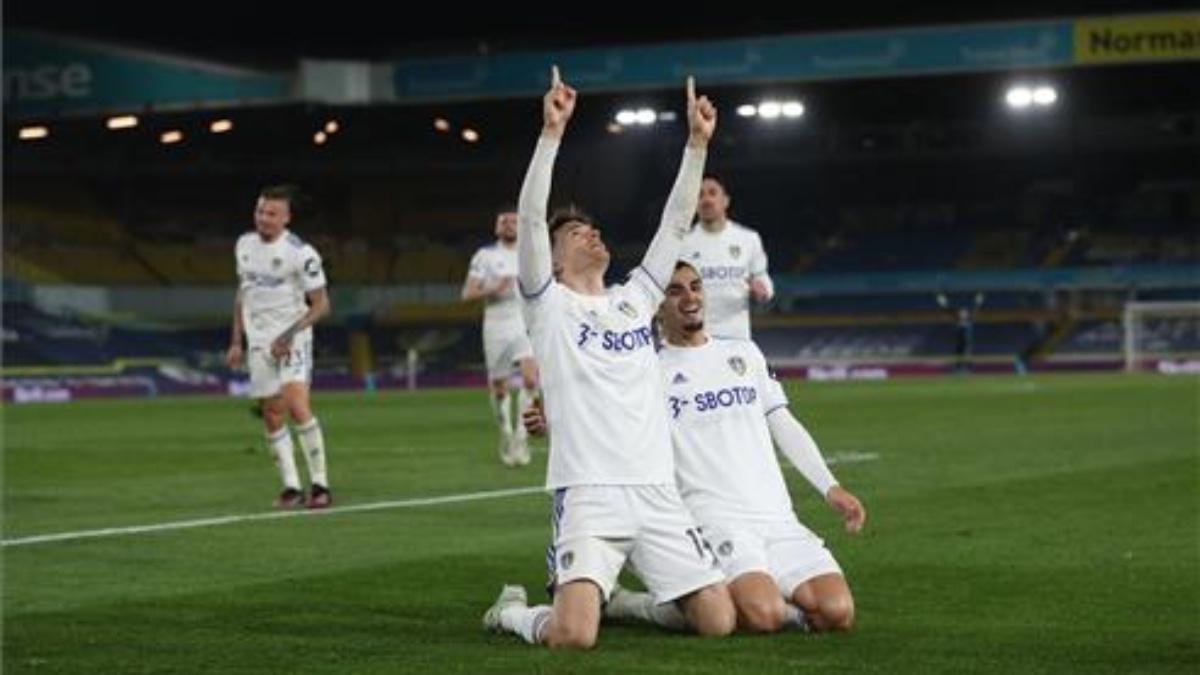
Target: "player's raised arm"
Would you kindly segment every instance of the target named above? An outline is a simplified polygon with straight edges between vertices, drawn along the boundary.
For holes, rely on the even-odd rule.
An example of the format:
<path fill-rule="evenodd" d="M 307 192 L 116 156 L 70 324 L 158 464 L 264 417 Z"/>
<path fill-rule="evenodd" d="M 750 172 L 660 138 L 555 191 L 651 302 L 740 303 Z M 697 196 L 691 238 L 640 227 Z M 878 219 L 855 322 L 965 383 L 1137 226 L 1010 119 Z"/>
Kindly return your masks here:
<path fill-rule="evenodd" d="M 547 228 L 546 215 L 554 164 L 561 139 L 575 106 L 576 91 L 562 82 L 557 66 L 552 66 L 551 85 L 543 99 L 543 127 L 521 189 L 518 205 L 518 258 L 519 280 L 522 293 L 527 296 L 537 295 L 550 281 L 552 274 L 551 245 Z"/>
<path fill-rule="evenodd" d="M 693 215 L 696 209 L 706 161 L 708 144 L 715 130 L 717 114 L 714 106 L 706 96 L 696 97 L 694 78 L 689 77 L 686 84 L 687 112 L 689 127 L 689 136 L 679 171 L 663 212 L 659 228 L 649 247 L 641 265 L 642 271 L 651 277 L 658 288 L 664 289 L 669 281 L 680 252 L 682 240 L 690 228 Z"/>

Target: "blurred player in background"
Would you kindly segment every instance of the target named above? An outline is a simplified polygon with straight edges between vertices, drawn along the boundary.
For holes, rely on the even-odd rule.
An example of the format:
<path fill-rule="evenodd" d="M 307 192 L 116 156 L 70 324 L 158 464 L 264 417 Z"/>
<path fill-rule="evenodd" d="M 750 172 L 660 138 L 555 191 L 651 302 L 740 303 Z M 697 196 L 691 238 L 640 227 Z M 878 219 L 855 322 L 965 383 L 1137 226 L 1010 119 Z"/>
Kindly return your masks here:
<path fill-rule="evenodd" d="M 516 291 L 517 261 L 517 213 L 515 208 L 504 208 L 497 213 L 494 227 L 496 243 L 480 248 L 472 258 L 460 295 L 463 301 L 484 300 L 483 339 L 484 352 L 490 389 L 490 399 L 500 431 L 499 456 L 506 466 L 527 465 L 530 459 L 526 433 L 518 414 L 512 414 L 513 371 L 520 369 L 521 385 L 517 390 L 516 403 L 518 412 L 532 404 L 537 388 L 537 371 Z"/>
<path fill-rule="evenodd" d="M 671 440 L 650 325 L 695 210 L 709 141 L 716 125 L 716 110 L 706 97 L 697 98 L 690 77 L 687 88 L 689 135 L 680 168 L 655 235 L 639 265 L 625 283 L 606 288 L 603 279 L 611 257 L 591 219 L 575 210 L 545 218 L 555 159 L 576 99 L 576 91 L 560 81 L 556 67 L 543 100 L 543 127 L 522 187 L 519 205 L 519 282 L 532 344 L 539 361 L 547 401 L 546 416 L 557 430 L 551 440 L 546 486 L 554 492 L 553 543 L 546 557 L 552 578 L 553 606 L 528 606 L 524 587 L 507 584 L 483 619 L 487 629 L 516 633 L 528 642 L 559 648 L 588 649 L 597 641 L 602 608 L 627 560 L 660 603 L 678 603 L 687 626 L 704 635 L 726 635 L 736 627 L 736 611 L 714 560 L 675 486 Z"/>
<path fill-rule="evenodd" d="M 727 215 L 731 200 L 721 180 L 709 174 L 702 182 L 697 212 L 698 221 L 685 239 L 681 258 L 696 266 L 705 284 L 708 311 L 707 320 L 710 334 L 716 337 L 750 339 L 750 301 L 766 303 L 774 296 L 774 287 L 768 272 L 768 260 L 758 233 L 751 229 L 729 219 Z"/>
<path fill-rule="evenodd" d="M 329 314 L 330 308 L 321 258 L 315 249 L 288 230 L 299 191 L 294 186 L 282 185 L 265 188 L 259 195 L 254 214 L 255 231 L 241 235 L 234 250 L 239 287 L 235 297 L 231 337 L 226 359 L 231 369 L 246 364 L 250 372 L 251 396 L 260 401 L 265 431 L 282 478 L 283 489 L 274 502 L 277 508 L 326 508 L 333 502 L 326 470 L 326 454 L 322 430 L 310 407 L 309 388 L 312 370 L 313 338 L 312 325 Z M 285 420 L 290 415 L 309 469 L 311 487 L 307 500 L 302 489 L 295 461 L 292 437 Z M 243 334 L 248 348 L 243 350 Z"/>
<path fill-rule="evenodd" d="M 936 300 L 940 308 L 952 312 L 955 324 L 955 372 L 964 374 L 972 372 L 972 357 L 974 346 L 974 332 L 977 313 L 986 298 L 982 292 L 977 292 L 970 300 L 958 307 L 954 307 L 945 293 L 937 293 Z"/>

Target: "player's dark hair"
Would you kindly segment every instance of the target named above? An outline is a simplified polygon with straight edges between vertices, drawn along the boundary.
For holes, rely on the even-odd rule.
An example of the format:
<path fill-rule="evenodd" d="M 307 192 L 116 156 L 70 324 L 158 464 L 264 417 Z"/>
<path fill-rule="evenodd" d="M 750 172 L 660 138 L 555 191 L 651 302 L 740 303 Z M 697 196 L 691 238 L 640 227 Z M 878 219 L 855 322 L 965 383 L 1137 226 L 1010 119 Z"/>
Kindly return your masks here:
<path fill-rule="evenodd" d="M 548 229 L 552 242 L 554 239 L 555 233 L 565 225 L 572 222 L 579 222 L 590 226 L 595 227 L 595 221 L 591 216 L 578 207 L 572 205 L 567 207 L 558 209 L 550 216 L 548 223 Z"/>

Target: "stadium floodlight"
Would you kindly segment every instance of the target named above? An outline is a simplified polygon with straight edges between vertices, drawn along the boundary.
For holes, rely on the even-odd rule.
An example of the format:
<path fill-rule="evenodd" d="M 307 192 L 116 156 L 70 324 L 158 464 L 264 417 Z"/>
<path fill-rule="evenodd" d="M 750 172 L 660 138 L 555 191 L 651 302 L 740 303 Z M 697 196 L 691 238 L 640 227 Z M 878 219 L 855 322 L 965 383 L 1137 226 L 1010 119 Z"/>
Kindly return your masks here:
<path fill-rule="evenodd" d="M 1024 109 L 1030 106 L 1034 100 L 1033 91 L 1027 87 L 1023 86 L 1013 86 L 1006 93 L 1005 100 L 1008 106 L 1014 109 Z"/>
<path fill-rule="evenodd" d="M 338 132 L 340 128 L 339 121 L 331 119 L 325 123 L 324 127 L 324 131 L 328 134 L 333 134 Z"/>
<path fill-rule="evenodd" d="M 106 127 L 110 130 L 118 130 L 134 128 L 138 125 L 139 121 L 135 115 L 122 115 L 108 118 L 106 121 Z"/>
<path fill-rule="evenodd" d="M 1057 100 L 1058 96 L 1055 88 L 1047 85 L 1043 85 L 1035 88 L 1032 93 L 1032 99 L 1035 104 L 1042 106 L 1048 106 L 1054 104 Z"/>
<path fill-rule="evenodd" d="M 446 132 L 450 130 L 450 125 L 449 121 L 443 118 L 439 117 L 434 119 L 433 125 L 436 130 L 440 132 Z"/>
<path fill-rule="evenodd" d="M 461 133 L 463 140 L 469 143 L 474 143 L 480 141 L 480 133 L 469 127 L 463 129 Z"/>
<path fill-rule="evenodd" d="M 160 142 L 163 144 L 175 144 L 181 142 L 184 137 L 183 132 L 179 130 L 168 130 L 170 131 L 163 132 L 160 137 Z"/>
<path fill-rule="evenodd" d="M 758 105 L 757 110 L 759 117 L 766 119 L 776 119 L 782 114 L 782 104 L 776 101 L 763 101 Z"/>
<path fill-rule="evenodd" d="M 211 133 L 225 133 L 233 129 L 233 121 L 224 118 L 212 121 L 210 124 L 210 129 Z"/>
<path fill-rule="evenodd" d="M 736 110 L 737 114 L 742 117 L 753 117 L 757 115 L 757 107 L 752 104 L 741 104 Z"/>
<path fill-rule="evenodd" d="M 318 145 L 322 145 L 327 141 L 328 137 L 326 133 L 322 129 L 314 133 L 313 140 L 314 144 Z"/>
<path fill-rule="evenodd" d="M 28 140 L 36 140 L 46 138 L 49 134 L 49 129 L 45 126 L 32 126 L 21 128 L 18 133 L 18 138 L 23 141 Z"/>
<path fill-rule="evenodd" d="M 636 123 L 643 125 L 651 125 L 657 120 L 658 116 L 654 110 L 649 108 L 641 108 L 636 113 Z"/>
<path fill-rule="evenodd" d="M 618 111 L 614 118 L 617 123 L 626 126 L 632 125 L 637 123 L 637 112 L 629 109 L 623 109 Z"/>
<path fill-rule="evenodd" d="M 792 100 L 783 103 L 781 107 L 781 111 L 784 117 L 791 118 L 800 118 L 804 113 L 805 109 L 802 103 L 796 100 Z"/>

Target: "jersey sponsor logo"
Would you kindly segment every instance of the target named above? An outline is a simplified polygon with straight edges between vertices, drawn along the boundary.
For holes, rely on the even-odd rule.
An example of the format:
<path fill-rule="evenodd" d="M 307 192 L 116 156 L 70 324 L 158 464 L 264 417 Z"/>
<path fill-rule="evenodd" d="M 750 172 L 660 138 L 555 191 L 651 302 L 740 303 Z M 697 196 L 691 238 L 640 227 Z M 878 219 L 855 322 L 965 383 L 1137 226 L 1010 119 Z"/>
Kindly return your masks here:
<path fill-rule="evenodd" d="M 287 281 L 282 277 L 248 271 L 244 276 L 246 283 L 258 287 L 274 288 L 284 284 Z"/>
<path fill-rule="evenodd" d="M 696 412 L 703 412 L 720 408 L 726 408 L 738 405 L 750 405 L 756 402 L 757 398 L 756 388 L 737 386 L 713 391 L 700 392 L 694 395 L 693 399 L 696 404 Z"/>
<path fill-rule="evenodd" d="M 744 359 L 739 356 L 733 356 L 728 359 L 727 362 L 730 367 L 736 374 L 740 376 L 745 374 L 747 368 Z"/>
<path fill-rule="evenodd" d="M 670 407 L 672 419 L 677 419 L 685 408 L 693 408 L 699 413 L 738 406 L 750 406 L 755 404 L 758 398 L 757 390 L 753 387 L 736 386 L 722 389 L 698 392 L 689 399 L 685 397 L 673 396 L 668 396 L 668 403 Z"/>
<path fill-rule="evenodd" d="M 576 341 L 578 347 L 582 347 L 587 343 L 589 339 L 594 338 L 598 336 L 598 332 L 587 323 L 581 323 L 579 329 L 579 334 Z"/>
<path fill-rule="evenodd" d="M 740 257 L 741 251 L 741 247 L 737 245 L 730 245 L 728 249 L 730 256 L 736 259 L 736 258 Z"/>
<path fill-rule="evenodd" d="M 700 270 L 700 275 L 704 281 L 717 280 L 738 280 L 743 279 L 746 275 L 746 267 L 742 266 L 734 266 L 702 266 Z"/>
<path fill-rule="evenodd" d="M 647 347 L 653 347 L 653 334 L 648 326 L 639 327 L 628 331 L 598 330 L 587 323 L 580 322 L 578 330 L 578 334 L 576 339 L 577 347 L 584 347 L 590 342 L 595 340 L 602 350 L 613 352 L 630 352 Z"/>
<path fill-rule="evenodd" d="M 683 408 L 689 405 L 689 401 L 683 398 L 675 396 L 669 396 L 668 401 L 671 408 L 671 413 L 672 419 L 678 418 Z"/>

